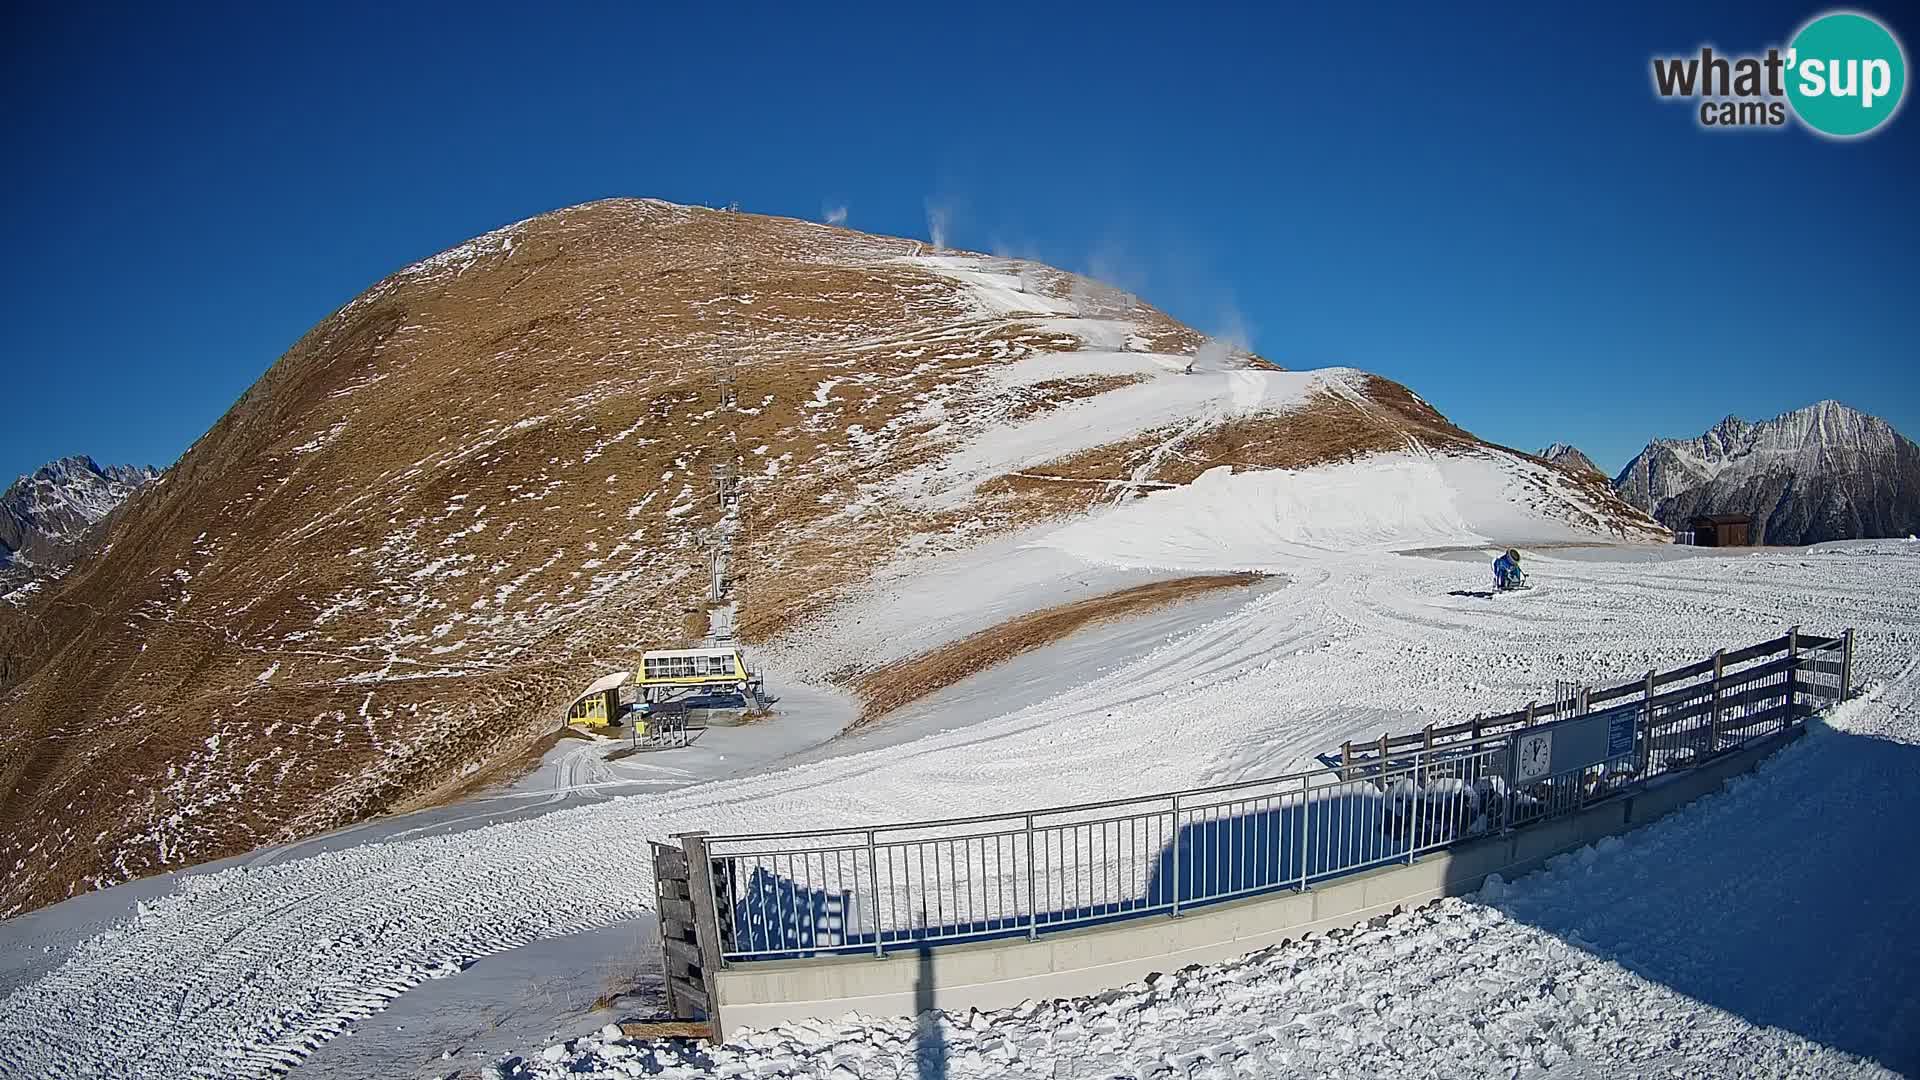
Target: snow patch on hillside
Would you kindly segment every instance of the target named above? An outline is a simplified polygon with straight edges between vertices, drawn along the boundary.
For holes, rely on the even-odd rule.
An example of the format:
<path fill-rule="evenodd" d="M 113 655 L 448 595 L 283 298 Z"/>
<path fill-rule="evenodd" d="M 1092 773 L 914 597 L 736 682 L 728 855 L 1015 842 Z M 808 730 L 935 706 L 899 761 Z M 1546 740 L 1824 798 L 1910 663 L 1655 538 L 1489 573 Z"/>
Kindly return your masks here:
<path fill-rule="evenodd" d="M 1214 468 L 1184 487 L 1154 493 L 1055 530 L 1040 542 L 1102 565 L 1187 570 L 1283 570 L 1316 553 L 1389 550 L 1468 544 L 1500 545 L 1593 539 L 1594 533 L 1530 508 L 1524 464 L 1510 458 L 1479 455 L 1453 457 L 1395 453 L 1308 469 L 1236 473 L 1228 466 Z"/>

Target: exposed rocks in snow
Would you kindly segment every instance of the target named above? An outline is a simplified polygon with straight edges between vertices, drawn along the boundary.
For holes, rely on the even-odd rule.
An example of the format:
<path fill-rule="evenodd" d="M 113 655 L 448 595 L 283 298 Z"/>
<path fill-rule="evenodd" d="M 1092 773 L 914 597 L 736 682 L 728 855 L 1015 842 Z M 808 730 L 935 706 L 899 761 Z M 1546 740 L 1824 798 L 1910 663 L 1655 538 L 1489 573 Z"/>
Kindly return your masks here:
<path fill-rule="evenodd" d="M 1794 545 L 1853 538 L 1906 537 L 1920 530 L 1920 447 L 1883 420 L 1829 399 L 1758 424 L 1730 416 L 1693 440 L 1654 440 L 1613 482 L 1622 497 L 1678 530 L 1697 514 L 1745 513 L 1754 516 L 1755 543 Z"/>

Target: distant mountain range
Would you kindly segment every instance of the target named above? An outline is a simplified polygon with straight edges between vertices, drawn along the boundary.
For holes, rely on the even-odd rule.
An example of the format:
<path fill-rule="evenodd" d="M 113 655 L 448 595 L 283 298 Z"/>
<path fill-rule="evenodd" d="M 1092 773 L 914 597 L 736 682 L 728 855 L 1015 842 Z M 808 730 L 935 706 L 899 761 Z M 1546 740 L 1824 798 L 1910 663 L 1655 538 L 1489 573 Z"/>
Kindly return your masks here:
<path fill-rule="evenodd" d="M 1624 499 L 1674 529 L 1684 529 L 1697 514 L 1747 513 L 1754 517 L 1754 543 L 1793 545 L 1854 538 L 1903 537 L 1920 531 L 1920 448 L 1885 421 L 1834 401 L 1825 401 L 1757 423 L 1730 416 L 1696 439 L 1652 441 L 1612 482 Z"/>
<path fill-rule="evenodd" d="M 1586 455 L 1577 448 L 1565 443 L 1555 443 L 1537 452 L 1535 456 L 1554 464 L 1576 472 L 1594 474 L 1604 477 L 1605 473 Z"/>
<path fill-rule="evenodd" d="M 0 495 L 0 593 L 6 592 L 63 563 L 83 549 L 91 530 L 136 491 L 159 477 L 160 471 L 149 466 L 116 465 L 103 467 L 84 455 L 61 458 L 19 478 Z"/>

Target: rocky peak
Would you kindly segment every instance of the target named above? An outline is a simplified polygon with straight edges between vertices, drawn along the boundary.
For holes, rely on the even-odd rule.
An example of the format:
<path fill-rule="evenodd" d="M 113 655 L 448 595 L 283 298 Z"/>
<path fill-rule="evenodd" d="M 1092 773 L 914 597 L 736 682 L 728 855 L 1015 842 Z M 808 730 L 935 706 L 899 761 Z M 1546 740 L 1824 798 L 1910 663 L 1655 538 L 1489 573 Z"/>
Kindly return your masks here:
<path fill-rule="evenodd" d="M 118 465 L 103 467 L 84 454 L 56 459 L 31 473 L 20 476 L 0 494 L 0 561 L 43 562 L 66 553 L 91 527 L 103 519 L 135 491 L 158 478 L 161 472 L 150 466 Z"/>

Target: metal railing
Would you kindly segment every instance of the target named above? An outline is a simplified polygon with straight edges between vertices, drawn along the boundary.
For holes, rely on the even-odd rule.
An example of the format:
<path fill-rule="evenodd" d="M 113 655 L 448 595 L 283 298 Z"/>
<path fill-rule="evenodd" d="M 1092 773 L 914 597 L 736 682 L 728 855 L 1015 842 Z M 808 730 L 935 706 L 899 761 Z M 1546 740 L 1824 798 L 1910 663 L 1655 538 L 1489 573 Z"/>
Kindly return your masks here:
<path fill-rule="evenodd" d="M 1345 749 L 1338 767 L 1164 794 L 1013 813 L 857 828 L 703 837 L 697 848 L 710 863 L 720 954 L 726 962 L 892 949 L 923 944 L 1022 936 L 1189 909 L 1276 890 L 1292 890 L 1566 814 L 1666 773 L 1678 772 L 1790 728 L 1846 694 L 1853 633 L 1831 639 L 1793 634 L 1783 638 L 1617 687 L 1566 694 L 1580 712 L 1530 724 L 1462 725 L 1383 740 L 1371 757 Z M 1542 736 L 1563 748 L 1536 760 Z"/>

